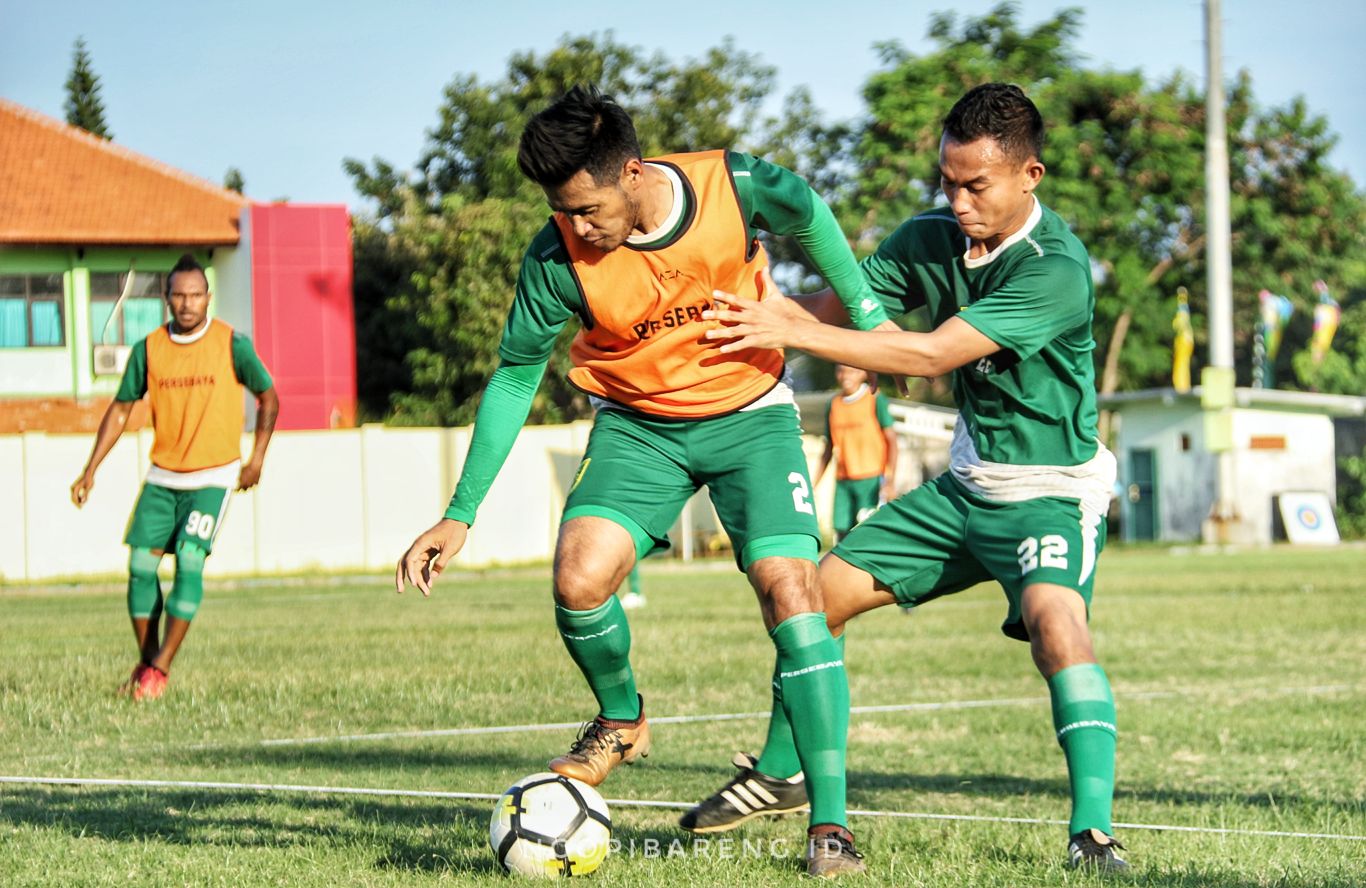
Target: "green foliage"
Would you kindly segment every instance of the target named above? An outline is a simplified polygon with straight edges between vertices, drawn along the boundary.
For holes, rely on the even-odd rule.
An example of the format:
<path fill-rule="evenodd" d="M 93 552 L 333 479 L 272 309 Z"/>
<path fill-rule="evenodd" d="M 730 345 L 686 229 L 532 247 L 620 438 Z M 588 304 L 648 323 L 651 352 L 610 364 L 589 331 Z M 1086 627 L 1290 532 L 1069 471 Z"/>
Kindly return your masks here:
<path fill-rule="evenodd" d="M 1032 26 L 1022 22 L 1017 4 L 1003 3 L 979 17 L 940 13 L 929 16 L 930 51 L 916 56 L 895 40 L 878 45 L 881 63 L 864 85 L 867 114 L 850 121 L 826 122 L 802 89 L 787 96 L 778 115 L 761 121 L 761 104 L 773 87 L 773 71 L 728 41 L 697 59 L 679 62 L 597 35 L 566 37 L 547 54 L 514 54 L 502 79 L 485 84 L 466 74 L 452 79 L 416 171 L 405 175 L 383 160 L 345 163 L 360 193 L 375 200 L 375 216 L 357 224 L 357 315 L 375 323 L 362 327 L 360 353 L 365 408 L 380 417 L 397 408 L 402 421 L 464 422 L 472 415 L 484 375 L 494 364 L 498 325 L 510 300 L 520 252 L 545 217 L 542 195 L 521 178 L 515 163 L 516 139 L 526 118 L 574 82 L 594 80 L 633 111 L 646 155 L 718 147 L 746 148 L 800 172 L 829 202 L 859 252 L 867 253 L 903 219 L 940 203 L 937 160 L 942 118 L 966 88 L 992 79 L 1019 82 L 1039 105 L 1049 129 L 1041 198 L 1068 220 L 1095 260 L 1097 363 L 1114 365 L 1106 383 L 1122 390 L 1169 384 L 1175 290 L 1189 290 L 1199 358 L 1205 353 L 1204 168 L 1205 114 L 1203 90 L 1180 73 L 1153 80 L 1142 72 L 1084 68 L 1074 48 L 1082 20 L 1080 10 L 1066 9 Z M 1273 289 L 1295 301 L 1278 375 L 1284 387 L 1355 393 L 1365 390 L 1366 336 L 1358 333 L 1366 270 L 1366 198 L 1346 175 L 1326 164 L 1336 136 L 1301 98 L 1271 109 L 1257 104 L 1250 76 L 1241 71 L 1228 88 L 1233 234 L 1235 345 L 1240 383 L 1248 384 L 1259 289 Z M 1299 355 L 1312 327 L 1313 280 L 1325 279 L 1346 312 L 1333 351 L 1320 366 Z M 802 292 L 822 284 L 791 241 L 774 237 L 767 242 L 782 286 Z M 552 368 L 532 420 L 577 416 L 580 404 Z M 451 256 L 429 247 L 434 239 L 447 250 L 488 244 L 488 257 Z M 942 402 L 949 396 L 944 386 L 922 381 L 915 396 Z M 478 335 L 445 329 L 458 320 Z M 555 358 L 563 366 L 565 342 Z"/>
<path fill-rule="evenodd" d="M 980 19 L 943 14 L 930 17 L 935 50 L 915 57 L 895 43 L 881 46 L 884 68 L 872 74 L 864 92 L 871 116 L 853 148 L 858 181 L 840 216 L 863 250 L 870 249 L 905 217 L 939 204 L 937 154 L 942 118 L 966 88 L 992 79 L 1020 83 L 1039 106 L 1048 128 L 1044 160 L 1049 170 L 1038 194 L 1070 223 L 1097 263 L 1097 361 L 1115 347 L 1118 389 L 1169 385 L 1171 327 L 1176 287 L 1188 287 L 1199 340 L 1203 344 L 1206 297 L 1204 254 L 1204 94 L 1179 74 L 1150 85 L 1142 72 L 1082 69 L 1070 48 L 1081 22 L 1078 10 L 1066 10 L 1029 29 L 1020 24 L 1017 6 L 1005 2 Z M 1366 244 L 1366 202 L 1348 177 L 1325 164 L 1334 141 L 1325 119 L 1311 114 L 1301 98 L 1282 108 L 1262 109 L 1256 103 L 1249 75 L 1242 71 L 1229 89 L 1236 341 L 1240 382 L 1247 384 L 1259 289 L 1266 287 L 1291 296 L 1298 310 L 1285 334 L 1287 343 L 1306 342 L 1312 315 L 1312 281 L 1323 277 L 1338 294 L 1366 284 L 1359 265 L 1349 264 Z M 1111 343 L 1111 334 L 1121 314 L 1131 321 L 1124 341 Z"/>
<path fill-rule="evenodd" d="M 230 167 L 225 174 L 223 184 L 224 188 L 241 194 L 244 192 L 245 184 L 244 178 L 240 169 L 236 167 Z"/>
<path fill-rule="evenodd" d="M 1336 517 L 1340 535 L 1345 538 L 1366 538 L 1366 455 L 1352 455 L 1338 459 L 1338 482 Z"/>
<path fill-rule="evenodd" d="M 112 140 L 112 135 L 105 121 L 105 110 L 99 94 L 101 88 L 99 76 L 94 73 L 90 56 L 83 38 L 78 38 L 74 44 L 72 69 L 65 84 L 67 96 L 65 104 L 66 122 L 107 140 Z"/>
<path fill-rule="evenodd" d="M 610 34 L 566 37 L 547 54 L 515 53 L 503 78 L 486 84 L 471 75 L 457 75 L 447 87 L 436 124 L 413 174 L 405 174 L 380 158 L 367 165 L 350 158 L 344 164 L 361 194 L 375 201 L 375 216 L 358 220 L 355 231 L 358 358 L 363 413 L 409 424 L 460 424 L 472 421 L 484 383 L 499 361 L 496 352 L 523 252 L 548 215 L 542 192 L 523 178 L 516 164 L 517 141 L 526 119 L 576 83 L 593 82 L 632 112 L 645 155 L 742 145 L 773 83 L 773 72 L 729 41 L 682 63 L 620 43 Z M 571 329 L 565 330 L 531 412 L 531 421 L 556 421 L 584 415 L 588 404 L 564 379 Z"/>

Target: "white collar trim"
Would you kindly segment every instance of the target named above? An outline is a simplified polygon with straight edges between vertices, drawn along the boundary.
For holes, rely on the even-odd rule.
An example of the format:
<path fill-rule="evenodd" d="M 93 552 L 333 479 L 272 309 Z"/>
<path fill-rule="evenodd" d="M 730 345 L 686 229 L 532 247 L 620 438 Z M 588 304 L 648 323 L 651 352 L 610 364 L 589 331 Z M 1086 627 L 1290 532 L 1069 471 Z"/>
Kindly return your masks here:
<path fill-rule="evenodd" d="M 173 332 L 172 322 L 167 322 L 167 331 L 172 341 L 178 344 L 190 344 L 195 342 L 202 338 L 206 335 L 214 320 L 213 318 L 208 318 L 204 326 L 198 332 L 190 334 L 178 334 Z"/>
<path fill-rule="evenodd" d="M 843 402 L 849 404 L 854 403 L 863 397 L 869 390 L 867 383 L 862 383 L 855 393 L 847 396 L 841 395 Z"/>
<path fill-rule="evenodd" d="M 975 258 L 970 257 L 972 243 L 970 238 L 965 236 L 965 251 L 963 257 L 964 263 L 967 268 L 975 268 L 987 265 L 993 261 L 1008 248 L 1023 240 L 1027 240 L 1039 255 L 1043 255 L 1043 249 L 1028 236 L 1041 220 L 1042 214 L 1042 208 L 1036 196 L 1031 195 L 1033 205 L 1030 213 L 1024 225 L 1017 231 L 1005 239 L 997 247 L 981 257 Z"/>
<path fill-rule="evenodd" d="M 685 196 L 682 182 L 676 170 L 663 164 L 648 163 L 646 165 L 666 175 L 672 186 L 673 198 L 671 210 L 663 222 L 654 230 L 644 234 L 628 236 L 627 243 L 638 245 L 647 245 L 659 240 L 676 226 L 684 210 Z"/>

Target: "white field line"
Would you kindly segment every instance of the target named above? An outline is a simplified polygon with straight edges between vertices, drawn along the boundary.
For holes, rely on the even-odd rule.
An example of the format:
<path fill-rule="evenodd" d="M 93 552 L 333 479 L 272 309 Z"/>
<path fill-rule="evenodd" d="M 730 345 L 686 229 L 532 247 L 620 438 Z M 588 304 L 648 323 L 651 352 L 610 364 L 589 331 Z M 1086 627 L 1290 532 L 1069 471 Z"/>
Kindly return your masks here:
<path fill-rule="evenodd" d="M 264 739 L 257 742 L 263 746 L 281 746 L 458 736 L 472 736 L 578 729 L 581 722 L 545 723 L 399 731 L 289 738 Z M 998 707 L 1048 704 L 1050 699 L 1045 696 L 1020 698 L 1004 698 L 850 707 L 851 715 L 865 715 L 886 713 L 943 711 Z M 651 724 L 678 724 L 767 719 L 771 713 L 767 710 L 759 712 L 728 713 L 678 716 L 650 717 Z M 1344 684 L 1303 687 L 1240 689 L 1241 693 L 1271 694 L 1304 693 L 1316 694 L 1355 690 L 1355 685 Z M 1187 689 L 1164 691 L 1139 691 L 1116 694 L 1117 698 L 1128 700 L 1147 700 L 1194 696 L 1196 692 Z M 223 744 L 197 744 L 192 749 L 220 748 Z"/>
<path fill-rule="evenodd" d="M 375 788 L 226 782 L 11 776 L 0 776 L 0 784 L 168 789 L 206 789 L 271 793 L 305 793 L 309 794 L 489 801 L 500 799 L 500 793 L 411 790 Z M 1116 828 L 1259 837 L 1319 839 L 1349 841 L 1366 841 L 1366 835 L 1261 830 L 1115 822 Z M 866 810 L 848 810 L 850 816 L 859 817 L 1037 825 L 1066 825 L 1069 821 L 1052 819 Z M 608 805 L 623 808 L 644 808 L 689 810 L 694 803 L 659 800 L 607 799 Z"/>

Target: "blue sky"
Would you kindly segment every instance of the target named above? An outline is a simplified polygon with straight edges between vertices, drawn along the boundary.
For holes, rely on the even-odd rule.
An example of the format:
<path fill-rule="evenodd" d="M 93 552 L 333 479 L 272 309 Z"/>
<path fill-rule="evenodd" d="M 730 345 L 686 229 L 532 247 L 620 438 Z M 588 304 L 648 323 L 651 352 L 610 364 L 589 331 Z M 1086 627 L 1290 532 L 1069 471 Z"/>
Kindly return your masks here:
<path fill-rule="evenodd" d="M 679 58 L 697 56 L 729 35 L 778 71 L 778 95 L 805 84 L 828 119 L 853 117 L 862 111 L 859 89 L 877 64 L 873 43 L 895 38 L 916 52 L 930 48 L 924 37 L 931 11 L 950 9 L 979 15 L 996 5 L 996 0 L 837 0 L 752 4 L 691 0 L 683 21 L 666 21 L 655 6 L 642 4 L 599 9 L 548 0 L 474 4 L 461 0 L 378 3 L 245 0 L 215 4 L 141 0 L 89 2 L 0 0 L 0 95 L 61 119 L 73 40 L 84 35 L 101 81 L 108 122 L 118 143 L 219 183 L 230 165 L 243 170 L 249 197 L 359 205 L 341 159 L 380 156 L 405 169 L 416 161 L 446 85 L 458 73 L 472 73 L 485 81 L 499 78 L 512 51 L 549 50 L 562 35 L 612 31 L 618 40 Z M 1366 72 L 1366 2 L 1341 0 L 1288 4 L 1266 0 L 1223 0 L 1226 75 L 1247 67 L 1260 101 L 1279 105 L 1300 93 L 1341 138 L 1332 162 L 1366 185 L 1366 117 L 1360 84 Z M 1153 80 L 1180 67 L 1203 83 L 1201 0 L 1023 2 L 1019 4 L 1025 24 L 1035 24 L 1065 5 L 1081 6 L 1086 12 L 1079 46 L 1088 66 L 1143 71 Z"/>

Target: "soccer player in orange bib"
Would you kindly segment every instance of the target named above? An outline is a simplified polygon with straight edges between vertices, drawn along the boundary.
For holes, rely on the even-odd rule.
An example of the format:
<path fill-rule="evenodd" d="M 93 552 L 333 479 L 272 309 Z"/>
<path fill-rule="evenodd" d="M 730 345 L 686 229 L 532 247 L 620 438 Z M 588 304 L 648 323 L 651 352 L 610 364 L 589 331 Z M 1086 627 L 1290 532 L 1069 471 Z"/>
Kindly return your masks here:
<path fill-rule="evenodd" d="M 211 294 L 203 267 L 187 253 L 168 274 L 166 300 L 172 319 L 134 345 L 117 392 L 101 422 L 89 461 L 71 487 L 71 500 L 79 508 L 89 499 L 97 469 L 122 434 L 134 404 L 145 395 L 149 398 L 154 436 L 150 467 L 129 524 L 125 541 L 131 548 L 127 603 L 141 657 L 121 691 L 138 700 L 156 699 L 165 692 L 170 668 L 203 598 L 203 567 L 225 515 L 230 489 L 248 490 L 259 481 L 265 454 L 279 411 L 279 401 L 270 376 L 248 338 L 220 320 L 207 317 Z M 241 464 L 240 441 L 243 428 L 242 387 L 257 395 L 257 417 L 253 452 L 247 464 Z M 175 552 L 176 567 L 172 592 L 163 600 L 157 569 L 166 552 Z"/>
<path fill-rule="evenodd" d="M 885 397 L 876 389 L 876 377 L 864 370 L 839 363 L 834 371 L 840 392 L 831 399 L 826 416 L 826 445 L 814 480 L 818 484 L 832 460 L 837 468 L 833 520 L 836 542 L 842 540 L 852 528 L 875 512 L 880 504 L 895 498 L 894 483 L 898 448 L 892 420 Z"/>
<path fill-rule="evenodd" d="M 757 238 L 758 230 L 794 235 L 837 294 L 854 324 L 869 330 L 888 320 L 870 292 L 829 209 L 803 180 L 787 170 L 746 154 L 719 150 L 643 159 L 629 114 L 594 88 L 577 87 L 530 121 L 520 140 L 519 165 L 542 188 L 554 213 L 526 252 L 500 348 L 501 363 L 487 385 L 457 489 L 444 518 L 417 538 L 397 566 L 396 589 L 412 583 L 424 591 L 463 545 L 481 502 L 527 414 L 557 335 L 572 316 L 582 324 L 572 347 L 571 382 L 591 397 L 597 409 L 590 441 L 564 509 L 554 563 L 555 616 L 563 642 L 595 695 L 599 709 L 566 754 L 549 763 L 554 771 L 598 785 L 618 764 L 634 762 L 650 750 L 650 731 L 630 664 L 630 627 L 615 591 L 640 557 L 669 547 L 667 532 L 687 500 L 705 484 L 755 593 L 776 651 L 774 693 L 796 736 L 792 761 L 768 765 L 805 777 L 771 781 L 746 759 L 733 783 L 746 815 L 811 807 L 807 871 L 822 876 L 864 868 L 846 824 L 844 759 L 848 719 L 848 688 L 841 647 L 826 627 L 815 573 L 819 539 L 795 404 L 780 349 L 753 349 L 720 359 L 704 337 L 713 290 L 737 290 L 759 299 L 768 259 Z M 711 821 L 685 818 L 684 828 L 708 832 Z"/>

